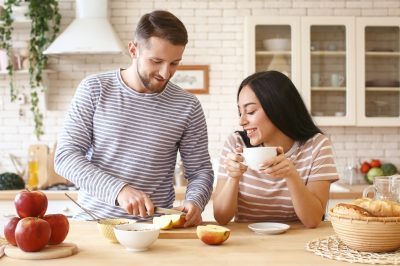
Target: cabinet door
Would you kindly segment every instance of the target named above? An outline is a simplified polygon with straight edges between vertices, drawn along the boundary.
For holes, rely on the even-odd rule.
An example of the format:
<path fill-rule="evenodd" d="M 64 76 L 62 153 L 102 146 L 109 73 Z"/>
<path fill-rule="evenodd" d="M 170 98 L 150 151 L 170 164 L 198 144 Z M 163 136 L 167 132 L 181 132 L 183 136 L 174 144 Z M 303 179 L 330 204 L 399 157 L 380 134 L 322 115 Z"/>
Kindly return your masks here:
<path fill-rule="evenodd" d="M 305 102 L 317 124 L 329 126 L 336 125 L 355 125 L 356 120 L 355 95 L 356 88 L 355 83 L 355 18 L 351 17 L 301 17 L 302 37 L 302 85 L 303 95 Z"/>
<path fill-rule="evenodd" d="M 400 126 L 400 54 L 399 47 L 400 43 L 399 38 L 400 18 L 356 18 L 357 35 L 356 36 L 358 45 L 357 54 L 357 105 L 358 125 L 373 126 Z"/>
<path fill-rule="evenodd" d="M 281 17 L 246 17 L 245 26 L 245 54 L 245 75 L 247 76 L 256 72 L 268 70 L 277 70 L 286 74 L 292 81 L 299 90 L 300 88 L 300 30 L 300 17 Z"/>

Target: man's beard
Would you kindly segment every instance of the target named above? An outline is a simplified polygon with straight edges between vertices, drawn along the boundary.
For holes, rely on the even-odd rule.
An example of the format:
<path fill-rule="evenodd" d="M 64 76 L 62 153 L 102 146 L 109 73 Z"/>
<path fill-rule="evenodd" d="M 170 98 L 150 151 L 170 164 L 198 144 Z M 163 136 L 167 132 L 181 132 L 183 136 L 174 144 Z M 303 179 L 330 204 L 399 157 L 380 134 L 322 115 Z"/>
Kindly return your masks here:
<path fill-rule="evenodd" d="M 155 93 L 159 93 L 159 92 L 163 91 L 168 83 L 168 81 L 166 81 L 164 85 L 160 88 L 155 88 L 153 85 L 152 87 L 150 81 L 150 77 L 148 78 L 147 78 L 139 72 L 139 65 L 137 62 L 137 73 L 144 87 L 147 91 Z"/>

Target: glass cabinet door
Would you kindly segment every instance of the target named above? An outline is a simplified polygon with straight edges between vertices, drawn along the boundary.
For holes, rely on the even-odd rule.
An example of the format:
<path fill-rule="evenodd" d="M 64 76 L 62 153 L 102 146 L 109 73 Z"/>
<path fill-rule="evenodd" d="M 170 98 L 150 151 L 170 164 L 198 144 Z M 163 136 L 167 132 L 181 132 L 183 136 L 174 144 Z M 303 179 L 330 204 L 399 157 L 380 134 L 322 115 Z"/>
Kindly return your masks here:
<path fill-rule="evenodd" d="M 300 18 L 292 17 L 246 17 L 245 49 L 245 72 L 246 76 L 257 72 L 268 70 L 276 70 L 284 73 L 289 77 L 300 91 Z"/>
<path fill-rule="evenodd" d="M 400 53 L 399 49 L 400 43 L 400 18 L 357 18 L 357 40 L 361 47 L 357 51 L 357 62 L 359 62 L 357 87 L 358 91 L 358 105 L 359 125 L 378 126 L 399 126 L 400 122 Z"/>
<path fill-rule="evenodd" d="M 354 18 L 348 17 L 303 17 L 301 22 L 302 30 L 302 73 L 302 86 L 304 99 L 311 113 L 318 125 L 354 125 L 356 120 L 355 107 L 355 67 L 354 60 L 355 34 L 354 29 L 355 22 Z"/>

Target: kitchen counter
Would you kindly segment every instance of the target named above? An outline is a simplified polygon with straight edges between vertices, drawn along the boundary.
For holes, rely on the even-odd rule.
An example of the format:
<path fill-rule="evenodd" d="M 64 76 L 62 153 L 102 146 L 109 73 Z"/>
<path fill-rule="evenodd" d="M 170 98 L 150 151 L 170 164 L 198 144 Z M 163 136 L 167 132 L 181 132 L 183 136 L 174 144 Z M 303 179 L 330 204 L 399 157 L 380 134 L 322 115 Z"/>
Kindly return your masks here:
<path fill-rule="evenodd" d="M 50 200 L 69 200 L 65 195 L 64 193 L 68 193 L 72 198 L 76 200 L 78 197 L 78 191 L 66 191 L 68 190 L 62 191 L 56 191 L 40 190 L 45 193 L 49 201 Z M 0 200 L 14 200 L 14 199 L 16 195 L 20 190 L 2 190 L 4 191 L 0 191 Z"/>
<path fill-rule="evenodd" d="M 368 185 L 354 185 L 352 186 L 341 184 L 338 185 L 341 187 L 340 191 L 333 191 L 331 190 L 330 195 L 330 199 L 353 199 L 358 198 L 362 196 L 362 190 Z M 69 200 L 63 193 L 67 193 L 77 200 L 78 195 L 78 191 L 49 191 L 43 190 L 47 196 L 49 200 Z M 4 191 L 0 191 L 0 200 L 13 200 L 15 196 L 20 190 L 6 190 Z M 186 187 L 181 186 L 179 187 L 175 187 L 176 195 L 176 200 L 184 200 L 185 198 Z"/>
<path fill-rule="evenodd" d="M 28 265 L 57 265 L 61 266 L 74 265 L 94 265 L 98 266 L 121 265 L 189 265 L 193 266 L 200 265 L 273 265 L 282 266 L 305 265 L 309 266 L 316 265 L 333 265 L 337 266 L 344 265 L 349 265 L 349 263 L 323 258 L 305 250 L 306 243 L 314 239 L 334 234 L 330 222 L 325 222 L 315 229 L 307 229 L 300 224 L 291 224 L 291 228 L 285 234 L 275 235 L 259 235 L 249 230 L 246 223 L 234 223 L 227 225 L 231 230 L 231 237 L 221 246 L 207 246 L 198 239 L 159 239 L 152 245 L 148 251 L 132 253 L 126 251 L 124 247 L 118 244 L 112 244 L 108 242 L 100 235 L 94 222 L 83 222 L 71 221 L 69 234 L 65 242 L 76 243 L 79 249 L 78 254 L 65 258 L 51 260 L 29 261 L 13 259 L 3 256 L 0 260 L 0 264 L 20 266 Z"/>

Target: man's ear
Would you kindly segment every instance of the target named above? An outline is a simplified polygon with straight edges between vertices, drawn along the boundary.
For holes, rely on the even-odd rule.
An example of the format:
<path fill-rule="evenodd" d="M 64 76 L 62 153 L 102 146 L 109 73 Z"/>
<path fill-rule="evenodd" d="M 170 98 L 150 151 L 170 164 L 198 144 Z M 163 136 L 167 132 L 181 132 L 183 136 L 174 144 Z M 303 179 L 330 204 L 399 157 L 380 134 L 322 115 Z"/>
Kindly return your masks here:
<path fill-rule="evenodd" d="M 132 41 L 131 40 L 128 44 L 128 49 L 129 55 L 130 55 L 132 59 L 138 57 L 138 47 L 137 43 L 136 43 Z"/>

